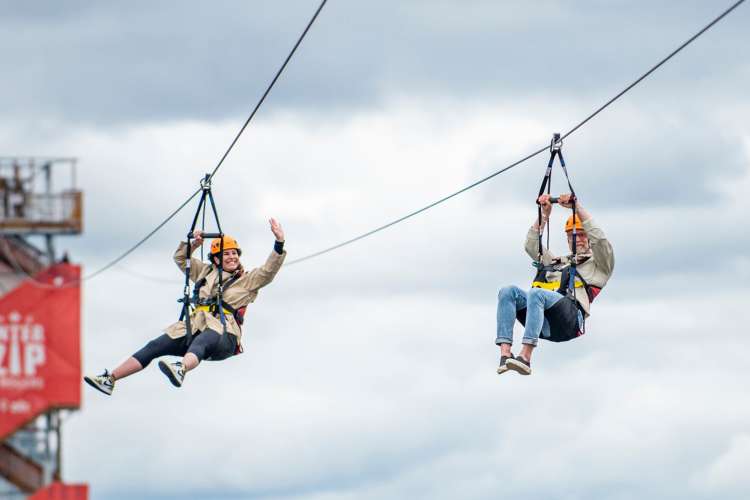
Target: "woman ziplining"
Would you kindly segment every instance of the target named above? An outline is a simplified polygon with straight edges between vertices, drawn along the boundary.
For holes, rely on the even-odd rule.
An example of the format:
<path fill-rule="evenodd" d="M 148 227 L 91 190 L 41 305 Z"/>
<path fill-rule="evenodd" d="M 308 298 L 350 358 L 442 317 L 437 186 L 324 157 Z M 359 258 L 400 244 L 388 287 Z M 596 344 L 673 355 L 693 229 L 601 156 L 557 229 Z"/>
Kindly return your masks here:
<path fill-rule="evenodd" d="M 208 175 L 202 184 L 203 194 L 186 241 L 181 241 L 174 255 L 174 261 L 185 274 L 185 285 L 184 296 L 180 300 L 183 304 L 180 320 L 166 328 L 161 336 L 154 339 L 110 372 L 106 370 L 100 375 L 83 377 L 89 385 L 106 394 L 111 396 L 116 381 L 141 371 L 155 359 L 164 356 L 181 356 L 182 360 L 170 363 L 160 359 L 158 366 L 175 387 L 181 387 L 186 374 L 205 360 L 220 361 L 242 352 L 241 341 L 245 310 L 247 306 L 255 301 L 261 288 L 271 283 L 283 264 L 286 254 L 284 247 L 285 235 L 281 226 L 273 217 L 269 221 L 271 230 L 275 237 L 274 248 L 263 266 L 246 272 L 240 261 L 242 250 L 235 239 L 222 233 L 210 188 L 210 180 Z M 209 234 L 195 228 L 198 216 L 209 199 L 219 229 L 219 233 Z M 202 246 L 204 237 L 215 236 L 211 244 L 208 264 L 190 256 L 196 249 Z M 189 296 L 189 280 L 194 283 L 193 295 Z"/>
<path fill-rule="evenodd" d="M 538 217 L 528 232 L 524 249 L 534 261 L 537 272 L 531 289 L 527 292 L 515 286 L 502 287 L 498 295 L 496 344 L 500 346 L 501 356 L 498 375 L 512 370 L 524 375 L 531 375 L 531 355 L 540 338 L 555 342 L 562 342 L 574 339 L 585 333 L 585 320 L 590 314 L 590 305 L 610 279 L 614 266 L 614 256 L 612 246 L 601 229 L 577 198 L 570 182 L 561 149 L 562 145 L 559 134 L 555 134 L 550 149 L 551 155 L 543 181 L 537 197 Z M 549 251 L 549 230 L 548 223 L 554 202 L 573 211 L 572 215 L 567 219 L 565 229 L 571 254 L 563 257 L 557 257 Z M 571 192 L 554 198 L 550 196 L 551 173 L 555 157 L 559 159 Z M 513 342 L 513 327 L 516 320 L 525 326 L 521 352 L 515 357 L 511 350 Z M 542 243 L 545 226 L 548 232 L 546 249 Z"/>

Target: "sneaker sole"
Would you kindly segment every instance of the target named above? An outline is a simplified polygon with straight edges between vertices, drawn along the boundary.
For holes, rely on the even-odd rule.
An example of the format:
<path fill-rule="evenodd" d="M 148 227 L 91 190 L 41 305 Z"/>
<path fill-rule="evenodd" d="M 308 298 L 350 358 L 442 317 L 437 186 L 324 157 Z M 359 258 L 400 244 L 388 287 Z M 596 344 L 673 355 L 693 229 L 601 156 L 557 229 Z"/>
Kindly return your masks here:
<path fill-rule="evenodd" d="M 169 367 L 167 363 L 163 361 L 159 361 L 158 365 L 160 369 L 167 377 L 172 384 L 176 387 L 181 387 L 181 383 L 179 381 L 175 376 L 172 371 Z"/>
<path fill-rule="evenodd" d="M 89 377 L 85 375 L 84 380 L 87 384 L 106 395 L 111 396 L 111 392 L 108 392 L 103 389 L 93 380 Z"/>
<path fill-rule="evenodd" d="M 515 371 L 522 375 L 531 375 L 531 368 L 526 365 L 521 364 L 514 359 L 506 361 L 506 366 L 507 364 L 508 369 Z"/>
<path fill-rule="evenodd" d="M 506 365 L 505 365 L 498 367 L 497 372 L 500 376 L 501 375 L 511 370 L 509 368 L 506 363 Z"/>

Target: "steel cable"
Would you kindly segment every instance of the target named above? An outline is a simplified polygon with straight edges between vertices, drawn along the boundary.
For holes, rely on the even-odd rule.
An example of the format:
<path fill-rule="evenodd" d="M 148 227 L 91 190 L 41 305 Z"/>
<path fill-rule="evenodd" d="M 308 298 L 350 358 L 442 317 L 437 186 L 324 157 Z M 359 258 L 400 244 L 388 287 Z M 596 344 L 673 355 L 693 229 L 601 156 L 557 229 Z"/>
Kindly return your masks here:
<path fill-rule="evenodd" d="M 409 214 L 363 234 L 327 248 L 310 254 L 291 261 L 287 265 L 293 265 L 330 252 L 360 240 L 388 228 L 429 209 L 481 184 L 539 154 L 548 148 L 545 147 L 482 179 L 456 192 Z M 633 82 L 584 119 L 561 136 L 561 140 L 571 135 L 659 68 L 745 1 L 739 0 L 695 34 Z"/>
<path fill-rule="evenodd" d="M 515 167 L 545 151 L 549 147 L 545 146 L 507 166 L 453 193 L 395 220 L 340 243 L 291 261 L 285 265 L 293 265 L 322 255 L 343 247 L 375 234 L 430 209 L 479 185 Z M 560 139 L 564 139 L 578 130 L 646 78 L 730 13 L 746 0 L 738 0 L 718 16 L 642 75 L 580 122 L 562 135 Z M 210 179 L 215 175 L 234 146 L 266 98 L 319 14 L 327 0 L 323 0 L 289 54 L 246 121 L 210 175 Z M 84 281 L 90 279 L 102 273 L 121 261 L 128 256 L 157 232 L 201 192 L 200 188 L 166 219 L 142 239 L 121 255 L 100 269 L 80 280 Z"/>
<path fill-rule="evenodd" d="M 209 179 L 213 178 L 235 145 L 262 105 L 300 45 L 327 2 L 327 0 L 322 0 L 318 7 L 275 75 L 248 117 L 211 173 Z M 76 282 L 72 282 L 63 286 L 73 286 L 79 283 L 93 278 L 108 270 L 123 260 L 148 240 L 170 221 L 202 191 L 198 189 L 164 220 L 145 236 L 123 253 L 96 271 L 82 278 Z"/>

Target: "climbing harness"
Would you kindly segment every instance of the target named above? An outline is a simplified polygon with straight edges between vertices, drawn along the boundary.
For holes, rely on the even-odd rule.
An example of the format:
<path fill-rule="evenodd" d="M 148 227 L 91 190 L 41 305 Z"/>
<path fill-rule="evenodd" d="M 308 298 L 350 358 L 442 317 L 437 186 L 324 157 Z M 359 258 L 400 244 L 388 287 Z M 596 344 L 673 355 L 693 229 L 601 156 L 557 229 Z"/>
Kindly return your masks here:
<path fill-rule="evenodd" d="M 216 297 L 211 299 L 209 303 L 200 303 L 198 296 L 200 288 L 205 284 L 205 278 L 194 287 L 194 292 L 192 300 L 190 294 L 191 252 L 191 240 L 199 217 L 203 209 L 203 224 L 205 224 L 205 208 L 208 200 L 215 220 L 218 233 L 203 233 L 202 238 L 219 238 L 219 255 L 223 256 L 224 246 L 224 235 L 222 231 L 214 199 L 211 190 L 211 175 L 207 173 L 200 183 L 202 192 L 196 212 L 190 229 L 187 234 L 186 260 L 185 267 L 185 279 L 183 291 L 183 296 L 177 301 L 183 304 L 180 316 L 180 321 L 184 320 L 186 328 L 186 336 L 187 346 L 192 342 L 192 331 L 190 319 L 193 307 L 201 308 L 205 307 L 219 317 L 225 334 L 227 330 L 225 314 L 234 315 L 233 309 L 223 302 L 223 292 L 224 288 L 223 277 L 223 260 L 220 256 L 216 265 L 218 273 L 218 288 Z M 227 284 L 228 287 L 238 276 L 231 279 Z"/>
<path fill-rule="evenodd" d="M 218 303 L 216 297 L 204 299 L 200 297 L 200 290 L 207 284 L 207 276 L 210 272 L 205 276 L 197 281 L 193 288 L 193 294 L 190 302 L 195 310 L 204 310 L 215 316 L 218 315 Z M 244 316 L 247 306 L 235 309 L 227 303 L 222 303 L 224 315 L 233 316 L 238 325 L 242 326 L 244 322 Z M 228 289 L 234 282 L 242 276 L 242 271 L 237 271 L 224 285 L 224 289 Z"/>

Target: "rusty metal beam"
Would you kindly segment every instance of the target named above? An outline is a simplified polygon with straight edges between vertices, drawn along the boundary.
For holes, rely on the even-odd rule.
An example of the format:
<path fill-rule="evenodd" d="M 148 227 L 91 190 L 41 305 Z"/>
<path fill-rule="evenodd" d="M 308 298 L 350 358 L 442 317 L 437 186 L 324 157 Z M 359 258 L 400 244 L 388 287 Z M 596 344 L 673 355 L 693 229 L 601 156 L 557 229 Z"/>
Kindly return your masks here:
<path fill-rule="evenodd" d="M 15 240 L 15 238 L 0 236 L 0 260 L 18 273 L 31 275 L 35 274 L 43 269 L 45 265 L 37 255 L 33 255 L 29 250 Z"/>
<path fill-rule="evenodd" d="M 5 443 L 0 444 L 0 475 L 26 493 L 32 493 L 43 486 L 43 468 L 38 464 L 20 454 L 13 448 Z"/>

